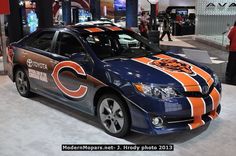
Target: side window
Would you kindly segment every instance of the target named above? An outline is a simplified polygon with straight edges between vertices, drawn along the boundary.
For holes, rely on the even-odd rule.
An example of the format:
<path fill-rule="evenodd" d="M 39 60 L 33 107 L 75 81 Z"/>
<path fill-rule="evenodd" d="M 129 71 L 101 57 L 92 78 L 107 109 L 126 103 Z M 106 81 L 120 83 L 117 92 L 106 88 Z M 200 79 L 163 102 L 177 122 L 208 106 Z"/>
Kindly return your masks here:
<path fill-rule="evenodd" d="M 29 41 L 25 44 L 26 46 L 38 49 L 49 52 L 51 52 L 52 49 L 51 49 L 53 37 L 54 37 L 55 32 L 50 31 L 47 31 L 43 32 L 37 35 L 36 37 Z"/>
<path fill-rule="evenodd" d="M 59 54 L 63 56 L 69 57 L 74 54 L 79 53 L 85 53 L 84 49 L 80 42 L 72 35 L 67 33 L 61 33 L 59 36 L 59 37 L 56 44 L 56 50 L 58 53 Z"/>
<path fill-rule="evenodd" d="M 115 49 L 116 47 L 114 40 L 115 39 L 111 40 L 113 39 L 109 36 L 104 34 L 105 35 L 101 34 L 103 35 L 90 35 L 86 37 L 86 40 L 90 43 L 91 47 L 94 51 L 97 56 L 101 59 L 112 57 L 116 51 Z"/>

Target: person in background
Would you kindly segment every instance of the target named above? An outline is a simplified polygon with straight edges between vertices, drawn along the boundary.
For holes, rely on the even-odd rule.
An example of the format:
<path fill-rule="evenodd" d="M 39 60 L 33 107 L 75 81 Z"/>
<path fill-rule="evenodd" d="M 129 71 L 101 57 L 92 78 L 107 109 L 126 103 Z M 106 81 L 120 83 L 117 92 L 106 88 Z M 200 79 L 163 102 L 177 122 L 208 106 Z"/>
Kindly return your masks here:
<path fill-rule="evenodd" d="M 236 20 L 234 24 L 234 25 L 231 29 L 228 35 L 229 41 L 230 39 L 229 51 L 229 55 L 227 67 L 226 72 L 226 81 L 227 83 L 236 85 Z"/>
<path fill-rule="evenodd" d="M 183 20 L 183 18 L 179 13 L 176 17 L 176 22 L 182 24 Z"/>
<path fill-rule="evenodd" d="M 143 11 L 141 14 L 141 20 L 140 18 L 141 22 L 143 22 L 147 24 L 149 23 L 149 18 L 150 18 L 148 14 L 148 12 Z"/>
<path fill-rule="evenodd" d="M 140 23 L 139 28 L 141 36 L 146 37 L 144 38 L 148 38 L 148 31 L 149 17 L 147 13 L 148 12 L 142 12 L 140 20 Z"/>
<path fill-rule="evenodd" d="M 170 23 L 168 15 L 167 14 L 164 18 L 163 25 L 163 31 L 162 35 L 160 39 L 160 41 L 163 41 L 164 36 L 167 34 L 169 42 L 170 41 L 174 41 L 171 39 L 170 32 Z"/>

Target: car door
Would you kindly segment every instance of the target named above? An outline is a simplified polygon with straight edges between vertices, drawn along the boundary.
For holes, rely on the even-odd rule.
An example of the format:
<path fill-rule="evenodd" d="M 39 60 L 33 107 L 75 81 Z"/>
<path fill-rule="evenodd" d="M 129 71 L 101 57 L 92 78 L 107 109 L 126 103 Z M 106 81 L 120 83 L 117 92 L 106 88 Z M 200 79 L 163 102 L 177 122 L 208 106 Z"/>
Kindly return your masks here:
<path fill-rule="evenodd" d="M 92 59 L 86 51 L 86 50 L 81 43 L 78 37 L 72 33 L 65 31 L 61 31 L 59 34 L 55 43 L 55 53 L 52 61 L 50 66 L 52 66 L 55 68 L 50 69 L 52 81 L 56 88 L 52 88 L 51 93 L 58 95 L 61 100 L 67 104 L 71 105 L 87 112 L 91 112 L 92 106 L 91 99 L 94 99 L 89 96 L 93 93 L 96 86 L 91 79 L 93 68 L 93 63 Z"/>
<path fill-rule="evenodd" d="M 52 30 L 48 30 L 46 31 L 42 31 L 32 37 L 31 37 L 25 42 L 23 46 L 24 48 L 19 50 L 19 54 L 21 62 L 23 62 L 23 64 L 25 64 L 29 79 L 31 87 L 31 88 L 37 92 L 45 93 L 49 93 L 50 95 L 50 88 L 52 83 L 50 77 L 51 75 L 50 70 L 52 67 L 50 66 L 52 61 L 53 49 L 53 44 L 52 44 L 55 37 L 55 32 L 57 31 Z"/>

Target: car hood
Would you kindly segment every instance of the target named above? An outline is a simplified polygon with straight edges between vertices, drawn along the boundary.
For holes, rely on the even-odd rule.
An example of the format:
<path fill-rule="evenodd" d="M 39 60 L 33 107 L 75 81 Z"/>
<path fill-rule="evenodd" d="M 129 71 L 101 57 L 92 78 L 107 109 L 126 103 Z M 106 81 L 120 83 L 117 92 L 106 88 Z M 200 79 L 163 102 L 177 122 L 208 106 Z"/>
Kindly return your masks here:
<path fill-rule="evenodd" d="M 124 80 L 134 83 L 144 83 L 149 84 L 151 83 L 166 86 L 166 85 L 175 87 L 176 88 L 182 88 L 188 91 L 198 91 L 202 92 L 202 87 L 211 87 L 214 81 L 211 75 L 212 73 L 206 68 L 201 67 L 193 63 L 174 55 L 159 54 L 147 57 L 143 57 L 128 59 L 118 59 L 108 60 L 104 61 L 108 64 L 109 71 L 114 73 Z"/>

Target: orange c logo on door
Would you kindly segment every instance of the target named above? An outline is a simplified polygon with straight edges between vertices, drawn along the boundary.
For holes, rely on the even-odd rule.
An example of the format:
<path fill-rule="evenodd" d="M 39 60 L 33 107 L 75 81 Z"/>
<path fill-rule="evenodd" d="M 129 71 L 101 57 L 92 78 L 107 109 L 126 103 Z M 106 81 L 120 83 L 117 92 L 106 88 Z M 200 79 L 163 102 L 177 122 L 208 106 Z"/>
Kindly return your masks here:
<path fill-rule="evenodd" d="M 66 95 L 72 98 L 81 98 L 85 96 L 87 92 L 88 89 L 87 86 L 82 85 L 81 84 L 77 90 L 71 90 L 65 87 L 61 82 L 59 78 L 59 74 L 61 70 L 65 68 L 69 68 L 73 70 L 79 75 L 86 76 L 86 74 L 83 68 L 78 64 L 74 62 L 70 61 L 65 61 L 58 63 L 55 67 L 53 71 L 52 76 L 54 80 L 54 81 L 59 89 Z"/>

